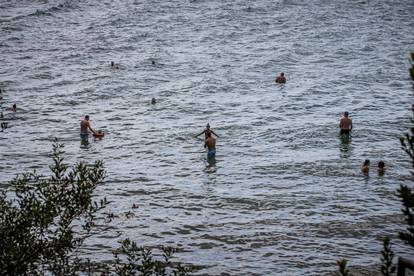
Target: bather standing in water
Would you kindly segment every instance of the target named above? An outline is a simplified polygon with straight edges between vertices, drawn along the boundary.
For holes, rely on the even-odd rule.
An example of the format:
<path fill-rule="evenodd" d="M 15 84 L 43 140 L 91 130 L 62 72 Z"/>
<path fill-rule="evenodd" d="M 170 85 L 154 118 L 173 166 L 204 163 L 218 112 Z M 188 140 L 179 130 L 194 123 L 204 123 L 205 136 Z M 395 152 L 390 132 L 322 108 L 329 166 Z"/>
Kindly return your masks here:
<path fill-rule="evenodd" d="M 349 114 L 347 111 L 345 112 L 344 113 L 344 117 L 342 117 L 339 124 L 340 132 L 341 136 L 343 134 L 349 135 L 351 131 L 353 126 L 352 123 L 352 119 L 348 118 Z"/>
<path fill-rule="evenodd" d="M 89 120 L 89 115 L 86 115 L 82 121 L 81 120 L 80 127 L 80 136 L 83 141 L 87 141 L 88 139 L 89 134 L 88 129 L 93 133 L 95 134 L 96 133 L 95 130 L 92 129 Z"/>
<path fill-rule="evenodd" d="M 208 151 L 207 154 L 207 158 L 210 159 L 215 158 L 216 150 L 216 139 L 212 137 L 211 132 L 208 132 L 207 135 L 207 140 L 206 138 L 204 147 L 207 147 Z"/>

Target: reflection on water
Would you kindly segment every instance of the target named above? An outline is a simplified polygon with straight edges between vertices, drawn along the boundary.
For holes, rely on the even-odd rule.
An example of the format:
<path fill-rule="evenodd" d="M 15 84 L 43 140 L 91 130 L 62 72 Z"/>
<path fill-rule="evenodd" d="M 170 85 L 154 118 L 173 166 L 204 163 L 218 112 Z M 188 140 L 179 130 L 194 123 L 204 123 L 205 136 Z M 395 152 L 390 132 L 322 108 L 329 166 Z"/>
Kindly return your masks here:
<path fill-rule="evenodd" d="M 212 173 L 217 171 L 216 162 L 216 157 L 211 157 L 207 156 L 207 165 L 205 171 L 209 173 Z"/>
<path fill-rule="evenodd" d="M 340 142 L 339 146 L 340 152 L 340 157 L 343 158 L 348 158 L 351 156 L 352 150 L 352 143 L 351 145 L 352 139 L 352 134 L 338 134 Z"/>

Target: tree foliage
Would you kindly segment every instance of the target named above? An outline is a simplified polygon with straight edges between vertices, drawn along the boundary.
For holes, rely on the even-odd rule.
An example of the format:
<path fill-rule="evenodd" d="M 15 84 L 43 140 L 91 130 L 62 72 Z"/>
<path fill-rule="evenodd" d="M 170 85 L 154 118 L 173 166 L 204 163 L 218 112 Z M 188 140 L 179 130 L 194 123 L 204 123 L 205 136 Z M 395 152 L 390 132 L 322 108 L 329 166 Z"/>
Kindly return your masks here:
<path fill-rule="evenodd" d="M 397 191 L 397 196 L 401 199 L 403 206 L 402 212 L 403 212 L 407 226 L 407 230 L 403 232 L 399 232 L 399 237 L 404 241 L 410 245 L 414 247 L 414 194 L 411 188 L 406 185 L 400 185 L 400 187 Z M 400 138 L 402 148 L 407 154 L 411 159 L 412 166 L 414 167 L 414 127 L 410 128 L 410 133 L 406 133 L 405 135 Z M 414 51 L 411 55 L 412 63 L 412 68 L 410 68 L 411 77 L 414 84 Z M 413 113 L 414 111 L 414 104 L 413 106 Z M 414 123 L 413 119 L 410 120 Z"/>
<path fill-rule="evenodd" d="M 162 248 L 163 254 L 161 260 L 154 258 L 152 251 L 148 248 L 140 247 L 135 243 L 127 239 L 121 242 L 122 246 L 118 250 L 114 252 L 116 262 L 115 267 L 117 275 L 123 276 L 138 275 L 151 275 L 164 276 L 168 275 L 181 276 L 187 275 L 192 270 L 190 267 L 186 267 L 179 264 L 175 265 L 170 260 L 175 251 L 176 250 L 170 247 L 166 247 Z"/>
<path fill-rule="evenodd" d="M 390 276 L 394 273 L 396 269 L 395 265 L 393 265 L 393 260 L 394 254 L 392 250 L 391 251 L 390 239 L 386 236 L 383 241 L 383 249 L 381 252 L 382 255 L 381 260 L 382 265 L 381 266 L 381 271 L 382 275 L 386 276 Z"/>
<path fill-rule="evenodd" d="M 88 259 L 81 259 L 76 256 L 85 239 L 90 236 L 97 212 L 106 206 L 107 202 L 105 197 L 98 202 L 93 199 L 94 190 L 104 179 L 106 174 L 102 161 L 97 161 L 91 165 L 80 162 L 71 167 L 64 163 L 63 152 L 63 145 L 56 140 L 53 145 L 53 163 L 50 167 L 51 176 L 42 176 L 35 172 L 19 175 L 12 181 L 7 189 L 0 191 L 0 275 L 94 275 L 98 272 L 102 275 L 186 275 L 191 269 L 180 264 L 176 265 L 169 261 L 174 250 L 170 248 L 164 248 L 164 260 L 155 260 L 150 249 L 138 246 L 133 242 L 126 240 L 122 242 L 122 247 L 114 253 L 115 260 L 110 264 L 92 262 Z"/>
<path fill-rule="evenodd" d="M 57 272 L 67 267 L 68 260 L 67 256 L 74 250 L 79 247 L 87 236 L 93 224 L 94 215 L 97 211 L 105 206 L 105 198 L 98 203 L 92 200 L 92 194 L 97 185 L 105 179 L 105 171 L 101 161 L 96 162 L 91 167 L 82 162 L 70 169 L 63 161 L 63 146 L 56 141 L 53 145 L 53 164 L 50 168 L 53 175 L 47 177 L 39 175 L 35 172 L 20 175 L 11 181 L 9 189 L 0 192 L 0 275 L 40 274 L 45 270 Z"/>
<path fill-rule="evenodd" d="M 342 276 L 348 276 L 349 274 L 349 269 L 348 271 L 347 266 L 348 260 L 344 259 L 341 259 L 337 260 L 338 269 L 338 274 Z"/>

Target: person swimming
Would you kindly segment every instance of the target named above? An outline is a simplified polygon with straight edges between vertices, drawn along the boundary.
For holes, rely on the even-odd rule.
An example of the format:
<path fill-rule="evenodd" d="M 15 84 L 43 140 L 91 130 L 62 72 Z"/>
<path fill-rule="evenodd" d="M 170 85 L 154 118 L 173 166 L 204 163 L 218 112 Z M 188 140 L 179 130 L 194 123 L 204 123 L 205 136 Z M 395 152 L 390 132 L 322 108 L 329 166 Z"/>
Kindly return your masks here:
<path fill-rule="evenodd" d="M 281 84 L 282 84 L 286 83 L 286 79 L 283 72 L 281 72 L 279 76 L 276 77 L 275 82 Z"/>
<path fill-rule="evenodd" d="M 151 104 L 156 104 L 156 102 L 157 102 L 155 98 L 152 98 L 151 100 Z"/>
<path fill-rule="evenodd" d="M 114 63 L 115 62 L 111 61 L 111 68 L 114 69 L 119 69 L 119 65 Z"/>
<path fill-rule="evenodd" d="M 12 111 L 15 112 L 17 111 L 17 105 L 14 103 L 12 107 Z"/>
<path fill-rule="evenodd" d="M 7 128 L 8 128 L 8 123 L 6 122 L 2 122 L 1 125 L 1 129 L 3 130 Z"/>
<path fill-rule="evenodd" d="M 361 171 L 364 173 L 362 174 L 368 175 L 369 173 L 370 160 L 366 159 L 363 164 L 361 168 Z"/>
<path fill-rule="evenodd" d="M 382 176 L 383 174 L 384 176 L 385 168 L 385 163 L 381 160 L 380 160 L 377 165 L 378 167 L 377 169 L 378 175 Z"/>

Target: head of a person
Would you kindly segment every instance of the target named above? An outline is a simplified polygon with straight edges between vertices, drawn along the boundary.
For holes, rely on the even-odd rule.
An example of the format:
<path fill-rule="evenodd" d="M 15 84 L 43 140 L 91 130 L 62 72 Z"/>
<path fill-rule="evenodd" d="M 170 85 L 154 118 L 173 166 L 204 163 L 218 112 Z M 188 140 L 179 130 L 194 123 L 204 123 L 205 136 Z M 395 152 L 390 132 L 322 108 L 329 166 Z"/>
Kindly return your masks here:
<path fill-rule="evenodd" d="M 113 61 L 111 61 L 111 66 L 114 67 L 114 65 L 115 65 Z"/>
<path fill-rule="evenodd" d="M 368 166 L 370 164 L 370 160 L 366 159 L 363 164 L 364 166 Z"/>
<path fill-rule="evenodd" d="M 284 75 L 284 73 L 282 71 L 280 75 L 283 77 Z"/>
<path fill-rule="evenodd" d="M 209 129 L 210 129 L 210 127 L 209 123 L 207 123 L 206 128 Z"/>
<path fill-rule="evenodd" d="M 152 104 L 155 104 L 156 103 L 156 99 L 154 98 L 152 98 L 151 101 Z"/>
<path fill-rule="evenodd" d="M 385 167 L 385 163 L 383 161 L 379 161 L 378 164 L 378 168 L 384 169 L 383 168 Z"/>
<path fill-rule="evenodd" d="M 346 110 L 344 113 L 345 118 L 346 117 L 350 116 L 349 115 L 349 114 Z"/>
<path fill-rule="evenodd" d="M 90 117 L 88 116 L 90 115 L 85 115 L 85 120 L 87 120 L 88 121 Z"/>

